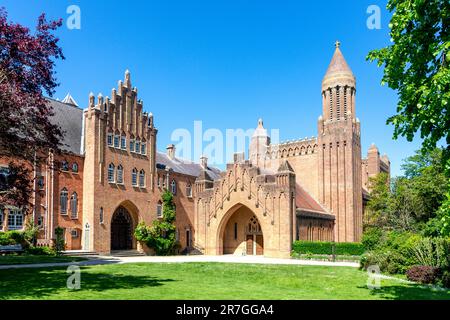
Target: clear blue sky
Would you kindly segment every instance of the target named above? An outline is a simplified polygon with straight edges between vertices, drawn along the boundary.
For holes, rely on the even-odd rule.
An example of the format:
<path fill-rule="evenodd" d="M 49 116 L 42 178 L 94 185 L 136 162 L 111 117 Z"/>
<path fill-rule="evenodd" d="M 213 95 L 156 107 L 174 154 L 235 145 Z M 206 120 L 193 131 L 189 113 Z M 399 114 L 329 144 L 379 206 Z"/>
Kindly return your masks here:
<path fill-rule="evenodd" d="M 256 127 L 258 117 L 263 117 L 266 128 L 279 128 L 281 141 L 317 135 L 317 119 L 321 112 L 321 81 L 333 54 L 335 41 L 339 39 L 342 44 L 341 48 L 357 79 L 357 116 L 361 119 L 363 156 L 372 142 L 376 143 L 381 152 L 390 155 L 393 175 L 399 175 L 401 160 L 410 155 L 420 146 L 418 142 L 410 143 L 403 139 L 392 141 L 393 128 L 384 123 L 396 110 L 396 94 L 388 88 L 380 85 L 382 70 L 364 59 L 371 49 L 383 47 L 389 43 L 388 29 L 389 15 L 385 10 L 386 0 L 296 1 L 210 1 L 56 1 L 2 0 L 0 6 L 6 7 L 10 20 L 33 27 L 39 14 L 45 12 L 49 18 L 65 18 L 64 25 L 58 32 L 66 60 L 57 62 L 56 72 L 60 84 L 54 97 L 62 99 L 69 91 L 81 107 L 86 107 L 89 93 L 108 95 L 127 69 L 131 70 L 132 85 L 137 86 L 146 111 L 153 112 L 158 130 L 158 150 L 164 150 L 174 129 L 185 128 L 192 131 L 194 120 L 202 120 L 204 129 L 215 128 L 220 130 Z M 67 17 L 66 8 L 73 3 L 81 8 L 81 30 L 69 30 L 65 24 Z M 369 30 L 366 26 L 368 5 L 381 6 L 382 30 Z"/>

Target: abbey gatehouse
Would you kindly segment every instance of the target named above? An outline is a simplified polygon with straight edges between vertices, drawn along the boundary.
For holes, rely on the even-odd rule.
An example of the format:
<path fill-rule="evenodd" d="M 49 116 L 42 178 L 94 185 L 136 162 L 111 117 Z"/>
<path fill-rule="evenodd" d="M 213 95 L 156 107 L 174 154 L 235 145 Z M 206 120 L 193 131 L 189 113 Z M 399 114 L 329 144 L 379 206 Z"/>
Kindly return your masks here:
<path fill-rule="evenodd" d="M 234 159 L 223 171 L 209 165 L 206 157 L 191 162 L 175 157 L 175 145 L 169 145 L 163 153 L 157 149 L 157 114 L 147 113 L 128 72 L 108 97 L 90 95 L 87 105 L 80 108 L 69 94 L 63 101 L 48 99 L 54 110 L 53 120 L 65 131 L 62 155 L 49 155 L 46 163 L 33 169 L 35 188 L 30 209 L 0 206 L 0 231 L 24 229 L 26 218 L 32 216 L 41 228 L 39 239 L 41 245 L 52 244 L 57 226 L 63 227 L 68 250 L 83 250 L 107 254 L 117 250 L 149 251 L 134 239 L 133 231 L 139 222 L 144 221 L 148 224 L 162 217 L 162 193 L 166 188 L 173 193 L 176 207 L 177 238 L 181 245 L 180 254 L 194 251 L 211 255 L 231 254 L 262 255 L 273 257 L 289 257 L 293 240 L 352 242 L 360 241 L 362 229 L 365 202 L 368 198 L 368 182 L 370 177 L 382 172 L 390 173 L 390 163 L 387 156 L 381 156 L 375 144 L 370 147 L 366 158 L 362 158 L 361 137 L 361 124 L 357 117 L 356 80 L 337 43 L 334 55 L 322 82 L 322 109 L 318 108 L 317 137 L 273 144 L 262 120 L 258 121 L 250 143 L 247 158 L 243 153 L 235 154 Z M 0 174 L 7 174 L 8 160 L 0 157 Z"/>

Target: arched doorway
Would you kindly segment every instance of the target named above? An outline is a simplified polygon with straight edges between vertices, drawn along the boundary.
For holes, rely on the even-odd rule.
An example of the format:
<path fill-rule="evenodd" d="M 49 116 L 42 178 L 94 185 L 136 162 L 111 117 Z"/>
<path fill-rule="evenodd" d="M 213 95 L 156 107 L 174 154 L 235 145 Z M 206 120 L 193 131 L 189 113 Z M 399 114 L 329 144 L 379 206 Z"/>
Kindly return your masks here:
<path fill-rule="evenodd" d="M 241 204 L 228 219 L 223 230 L 222 241 L 223 239 L 223 254 L 248 255 L 264 255 L 264 241 L 262 229 L 258 219 L 252 210 Z"/>
<path fill-rule="evenodd" d="M 129 250 L 133 248 L 133 241 L 132 236 L 133 222 L 130 214 L 124 207 L 120 206 L 113 215 L 111 223 L 111 250 Z"/>

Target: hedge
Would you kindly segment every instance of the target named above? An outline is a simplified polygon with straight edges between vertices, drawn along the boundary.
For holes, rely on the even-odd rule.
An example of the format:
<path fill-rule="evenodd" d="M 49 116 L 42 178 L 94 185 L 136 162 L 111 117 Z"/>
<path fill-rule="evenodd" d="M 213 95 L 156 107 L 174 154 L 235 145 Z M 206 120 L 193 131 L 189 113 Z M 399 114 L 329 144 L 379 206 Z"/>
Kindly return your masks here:
<path fill-rule="evenodd" d="M 322 254 L 329 255 L 333 254 L 333 242 L 323 242 L 301 241 L 295 241 L 293 244 L 293 252 L 300 254 Z M 335 255 L 362 255 L 364 252 L 364 246 L 360 243 L 334 243 L 335 247 Z"/>

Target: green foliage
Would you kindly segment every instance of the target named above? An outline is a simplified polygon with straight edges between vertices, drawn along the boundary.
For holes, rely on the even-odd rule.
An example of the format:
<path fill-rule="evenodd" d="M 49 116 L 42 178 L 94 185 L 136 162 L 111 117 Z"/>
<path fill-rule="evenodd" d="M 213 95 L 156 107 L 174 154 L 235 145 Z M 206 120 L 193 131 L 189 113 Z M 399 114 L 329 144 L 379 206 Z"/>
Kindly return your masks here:
<path fill-rule="evenodd" d="M 60 255 L 63 253 L 61 252 L 65 250 L 65 240 L 63 234 L 64 236 L 64 229 L 60 227 L 56 227 L 58 228 L 55 228 L 55 233 L 56 237 L 54 245 L 54 249 L 56 253 L 56 255 Z"/>
<path fill-rule="evenodd" d="M 450 242 L 443 238 L 422 238 L 412 249 L 416 259 L 419 265 L 426 266 L 434 267 L 438 268 L 442 270 L 449 270 L 450 266 Z"/>
<path fill-rule="evenodd" d="M 442 162 L 447 164 L 447 173 L 450 174 L 450 114 L 449 110 L 450 92 L 450 73 L 449 69 L 450 59 L 450 34 L 449 30 L 450 4 L 449 0 L 389 0 L 387 7 L 393 14 L 389 26 L 392 45 L 370 52 L 366 59 L 372 61 L 376 60 L 379 67 L 384 65 L 384 75 L 381 84 L 386 84 L 398 93 L 399 99 L 397 107 L 397 113 L 386 121 L 394 126 L 394 138 L 401 136 L 406 137 L 408 141 L 412 141 L 418 131 L 423 140 L 422 147 L 423 154 L 430 151 L 442 140 L 447 144 Z"/>
<path fill-rule="evenodd" d="M 450 237 L 450 191 L 446 196 L 447 198 L 442 204 L 437 212 L 436 217 L 428 221 L 425 230 L 425 235 L 429 236 L 433 236 Z"/>
<path fill-rule="evenodd" d="M 154 249 L 157 255 L 168 255 L 173 254 L 179 245 L 176 240 L 175 213 L 175 207 L 173 201 L 173 194 L 166 189 L 162 196 L 163 202 L 163 216 L 162 220 L 154 220 L 151 226 L 147 226 L 144 222 L 139 223 L 134 233 L 137 240 L 144 243 L 149 247 Z"/>
<path fill-rule="evenodd" d="M 24 251 L 28 254 L 35 255 L 51 256 L 55 256 L 56 254 L 55 250 L 52 248 L 44 246 L 45 247 L 36 247 L 32 246 L 28 248 Z"/>
<path fill-rule="evenodd" d="M 386 174 L 382 173 L 370 179 L 371 194 L 367 207 L 367 217 L 365 223 L 365 227 L 379 227 L 386 230 L 394 230 L 418 232 L 422 230 L 424 234 L 438 236 L 441 234 L 436 230 L 439 228 L 437 221 L 430 221 L 436 217 L 439 208 L 443 205 L 448 189 L 448 179 L 444 173 L 444 169 L 442 165 L 442 149 L 436 149 L 424 156 L 418 152 L 413 156 L 407 158 L 402 166 L 405 176 L 392 179 L 389 186 L 389 178 Z"/>
<path fill-rule="evenodd" d="M 0 232 L 0 245 L 12 245 L 17 244 L 15 240 L 11 237 L 11 231 L 7 231 L 9 232 Z"/>
<path fill-rule="evenodd" d="M 383 235 L 382 229 L 374 227 L 370 227 L 365 229 L 362 238 L 362 244 L 365 250 L 370 251 L 368 250 L 372 250 L 379 245 L 382 239 L 382 235 Z"/>
<path fill-rule="evenodd" d="M 36 243 L 39 231 L 39 227 L 36 223 L 35 225 L 34 219 L 30 218 L 27 222 L 25 227 L 24 234 L 24 239 L 31 245 L 35 245 Z"/>
<path fill-rule="evenodd" d="M 297 254 L 316 254 L 329 255 L 333 254 L 333 242 L 324 242 L 302 241 L 294 241 L 292 248 L 293 252 Z M 362 243 L 335 243 L 335 255 L 359 255 L 363 254 L 364 250 Z"/>

